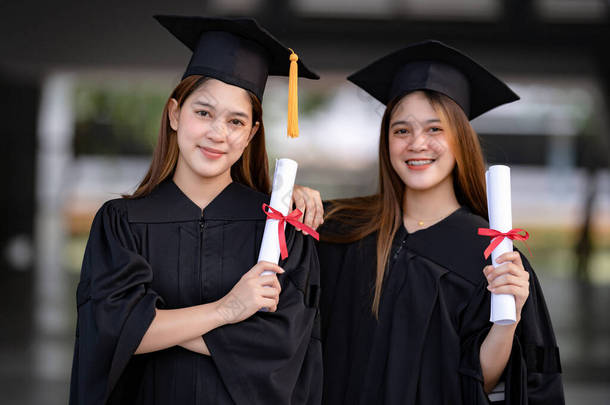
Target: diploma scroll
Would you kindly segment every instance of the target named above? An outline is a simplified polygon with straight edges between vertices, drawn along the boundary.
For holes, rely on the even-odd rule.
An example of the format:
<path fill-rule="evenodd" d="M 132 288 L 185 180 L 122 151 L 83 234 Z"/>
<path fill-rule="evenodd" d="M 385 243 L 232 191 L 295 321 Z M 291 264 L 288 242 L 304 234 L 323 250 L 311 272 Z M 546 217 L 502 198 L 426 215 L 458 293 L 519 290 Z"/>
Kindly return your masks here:
<path fill-rule="evenodd" d="M 292 195 L 298 164 L 294 160 L 288 159 L 278 159 L 276 162 L 271 195 L 269 206 L 282 213 L 284 216 L 288 214 L 291 205 Z M 258 261 L 266 261 L 277 264 L 280 256 L 280 243 L 278 237 L 278 232 L 279 220 L 267 218 L 266 222 L 260 250 L 259 253 Z M 274 272 L 266 271 L 260 275 L 265 275 L 274 274 Z"/>
<path fill-rule="evenodd" d="M 495 165 L 490 167 L 486 173 L 486 177 L 488 208 L 490 228 L 502 232 L 509 232 L 512 228 L 511 186 L 510 179 L 510 167 L 502 165 Z M 491 293 L 491 302 L 490 321 L 497 324 L 506 325 L 516 322 L 516 309 L 514 296 L 509 294 L 495 294 Z M 500 244 L 491 252 L 492 263 L 496 268 L 499 264 L 495 260 L 502 254 L 513 251 L 513 244 L 512 240 L 508 238 L 504 238 Z"/>

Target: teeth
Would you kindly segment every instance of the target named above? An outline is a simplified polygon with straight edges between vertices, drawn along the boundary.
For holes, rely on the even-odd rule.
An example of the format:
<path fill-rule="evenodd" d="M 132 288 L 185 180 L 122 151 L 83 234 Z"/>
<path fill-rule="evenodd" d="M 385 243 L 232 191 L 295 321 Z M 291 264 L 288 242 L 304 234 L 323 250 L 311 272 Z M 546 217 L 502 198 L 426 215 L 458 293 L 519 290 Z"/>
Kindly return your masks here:
<path fill-rule="evenodd" d="M 415 166 L 419 166 L 423 165 L 430 164 L 434 161 L 432 160 L 408 160 L 407 163 L 409 165 Z"/>

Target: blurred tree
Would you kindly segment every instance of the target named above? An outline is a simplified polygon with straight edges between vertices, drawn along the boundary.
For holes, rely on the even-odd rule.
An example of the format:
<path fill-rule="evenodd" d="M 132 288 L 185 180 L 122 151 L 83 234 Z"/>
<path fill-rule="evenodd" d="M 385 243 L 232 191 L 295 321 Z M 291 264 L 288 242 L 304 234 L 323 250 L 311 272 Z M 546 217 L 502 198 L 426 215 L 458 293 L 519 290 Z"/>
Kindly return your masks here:
<path fill-rule="evenodd" d="M 161 112 L 167 96 L 167 91 L 144 85 L 121 85 L 105 86 L 95 83 L 83 83 L 78 86 L 76 92 L 76 128 L 74 142 L 75 155 L 149 155 L 153 150 L 159 129 Z"/>

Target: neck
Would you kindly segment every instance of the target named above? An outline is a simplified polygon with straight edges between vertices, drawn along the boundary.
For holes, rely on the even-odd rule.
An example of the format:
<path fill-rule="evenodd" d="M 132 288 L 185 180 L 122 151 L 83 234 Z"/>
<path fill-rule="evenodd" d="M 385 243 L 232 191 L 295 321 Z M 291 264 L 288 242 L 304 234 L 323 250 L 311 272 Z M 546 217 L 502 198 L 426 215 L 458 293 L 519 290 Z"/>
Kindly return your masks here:
<path fill-rule="evenodd" d="M 230 169 L 218 176 L 211 178 L 207 178 L 197 175 L 191 170 L 182 170 L 180 162 L 178 162 L 173 179 L 174 183 L 178 186 L 185 195 L 203 210 L 221 192 L 233 181 L 230 174 Z"/>
<path fill-rule="evenodd" d="M 445 180 L 433 188 L 424 190 L 417 190 L 406 188 L 403 200 L 403 219 L 406 225 L 410 220 L 423 221 L 424 225 L 419 226 L 427 227 L 441 220 L 459 208 L 460 206 L 455 195 L 452 176 L 448 176 Z"/>

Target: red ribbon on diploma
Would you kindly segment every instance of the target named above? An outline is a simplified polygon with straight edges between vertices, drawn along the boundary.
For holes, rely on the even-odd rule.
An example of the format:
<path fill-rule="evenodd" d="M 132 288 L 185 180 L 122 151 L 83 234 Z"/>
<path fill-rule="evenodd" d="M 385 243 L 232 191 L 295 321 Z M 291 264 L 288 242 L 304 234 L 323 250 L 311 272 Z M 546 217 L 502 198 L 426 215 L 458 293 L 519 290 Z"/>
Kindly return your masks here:
<path fill-rule="evenodd" d="M 478 235 L 489 236 L 493 238 L 490 244 L 484 252 L 484 256 L 486 260 L 490 256 L 492 252 L 504 239 L 506 237 L 512 240 L 519 240 L 524 242 L 531 256 L 531 251 L 529 247 L 525 241 L 529 238 L 529 233 L 522 229 L 516 228 L 504 233 L 498 231 L 493 229 L 485 228 L 478 228 Z M 522 236 L 521 232 L 524 233 Z"/>
<path fill-rule="evenodd" d="M 302 214 L 301 210 L 296 209 L 287 215 L 285 216 L 279 211 L 266 204 L 262 204 L 262 208 L 269 219 L 274 219 L 279 220 L 278 228 L 278 232 L 281 255 L 281 259 L 285 259 L 288 255 L 287 247 L 285 237 L 285 226 L 286 222 L 291 224 L 298 229 L 306 232 L 312 236 L 317 240 L 319 240 L 319 235 L 315 230 L 298 221 L 298 219 Z"/>

